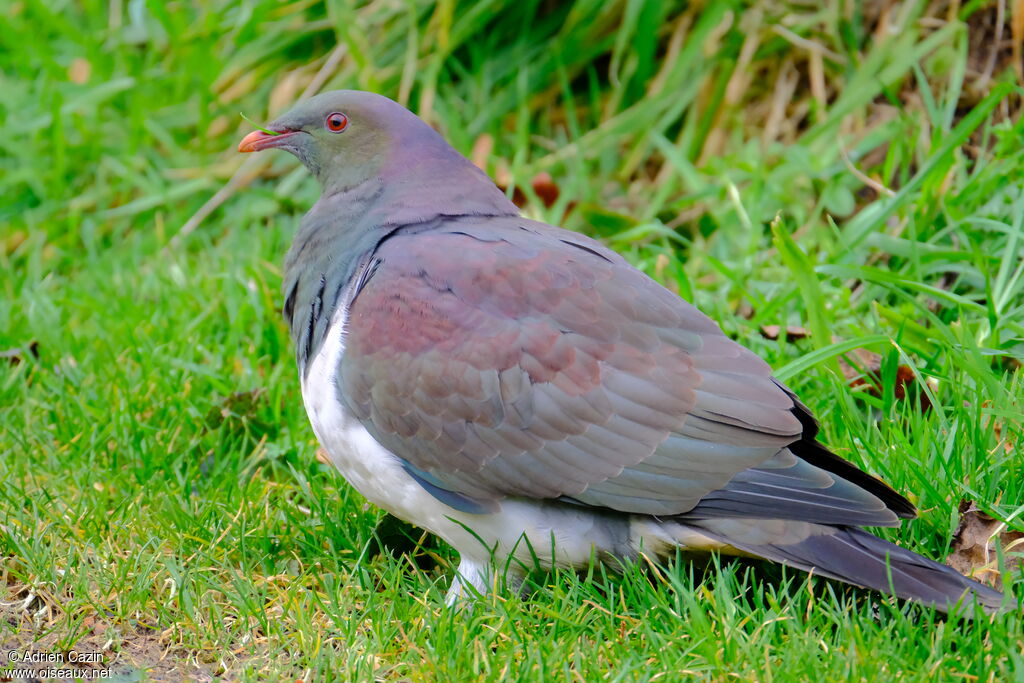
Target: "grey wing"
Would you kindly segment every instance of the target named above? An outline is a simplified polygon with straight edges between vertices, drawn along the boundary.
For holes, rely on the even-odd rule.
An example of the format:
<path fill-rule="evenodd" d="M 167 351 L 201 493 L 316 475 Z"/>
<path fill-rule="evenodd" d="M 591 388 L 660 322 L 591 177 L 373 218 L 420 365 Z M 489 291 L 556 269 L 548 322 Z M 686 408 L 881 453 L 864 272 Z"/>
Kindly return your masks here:
<path fill-rule="evenodd" d="M 553 498 L 636 514 L 766 516 L 850 524 L 893 524 L 897 516 L 877 494 L 796 455 L 788 446 L 799 443 L 807 427 L 791 394 L 773 379 L 766 363 L 726 337 L 708 318 L 598 244 L 577 235 L 520 219 L 517 224 L 472 223 L 463 218 L 430 232 L 393 235 L 375 253 L 376 268 L 353 302 L 346 328 L 346 350 L 339 373 L 340 395 L 349 408 L 428 490 L 455 506 L 474 511 L 493 509 L 503 497 Z"/>

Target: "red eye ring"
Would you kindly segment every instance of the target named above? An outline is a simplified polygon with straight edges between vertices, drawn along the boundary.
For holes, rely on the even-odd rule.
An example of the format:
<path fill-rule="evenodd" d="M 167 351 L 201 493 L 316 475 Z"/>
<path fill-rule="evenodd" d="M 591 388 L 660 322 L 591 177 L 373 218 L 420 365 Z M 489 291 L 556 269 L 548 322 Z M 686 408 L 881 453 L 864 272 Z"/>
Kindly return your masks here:
<path fill-rule="evenodd" d="M 344 114 L 339 112 L 335 112 L 327 115 L 325 122 L 325 127 L 330 131 L 336 133 L 343 132 L 348 126 L 349 121 L 347 116 Z"/>

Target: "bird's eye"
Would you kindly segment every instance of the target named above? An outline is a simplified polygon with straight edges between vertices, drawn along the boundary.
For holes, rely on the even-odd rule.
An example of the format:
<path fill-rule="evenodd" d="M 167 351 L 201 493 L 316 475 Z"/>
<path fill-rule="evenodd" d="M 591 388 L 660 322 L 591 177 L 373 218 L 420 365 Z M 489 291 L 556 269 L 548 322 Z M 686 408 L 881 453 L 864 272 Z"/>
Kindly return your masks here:
<path fill-rule="evenodd" d="M 345 130 L 348 125 L 348 118 L 345 114 L 338 112 L 328 114 L 325 123 L 326 128 L 332 132 L 339 133 Z"/>

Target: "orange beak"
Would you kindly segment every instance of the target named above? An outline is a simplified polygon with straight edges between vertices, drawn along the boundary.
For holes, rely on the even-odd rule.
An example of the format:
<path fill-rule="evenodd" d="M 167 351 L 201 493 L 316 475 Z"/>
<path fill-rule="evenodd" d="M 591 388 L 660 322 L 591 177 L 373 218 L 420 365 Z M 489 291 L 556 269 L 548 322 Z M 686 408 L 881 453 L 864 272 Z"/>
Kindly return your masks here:
<path fill-rule="evenodd" d="M 284 131 L 276 135 L 269 134 L 259 130 L 257 130 L 245 136 L 240 142 L 238 146 L 238 152 L 245 153 L 255 152 L 270 148 L 277 147 L 285 140 L 296 134 L 299 131 Z"/>

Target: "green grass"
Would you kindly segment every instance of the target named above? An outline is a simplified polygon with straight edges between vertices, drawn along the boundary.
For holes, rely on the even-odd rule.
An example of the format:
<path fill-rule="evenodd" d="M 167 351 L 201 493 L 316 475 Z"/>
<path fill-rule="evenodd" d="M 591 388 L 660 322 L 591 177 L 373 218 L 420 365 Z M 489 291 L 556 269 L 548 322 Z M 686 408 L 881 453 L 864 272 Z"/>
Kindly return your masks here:
<path fill-rule="evenodd" d="M 399 98 L 431 120 L 467 155 L 483 137 L 494 143 L 487 170 L 523 186 L 531 215 L 596 235 L 720 322 L 726 331 L 763 356 L 817 414 L 832 448 L 907 493 L 921 509 L 921 519 L 881 534 L 934 558 L 947 555 L 961 499 L 969 499 L 1014 529 L 1024 529 L 1024 458 L 1020 456 L 1024 345 L 1024 140 L 1021 90 L 1007 50 L 992 52 L 996 3 L 963 2 L 956 17 L 917 1 L 893 7 L 882 30 L 867 3 L 709 3 L 701 12 L 682 4 L 580 0 L 572 3 L 420 2 L 211 1 L 200 6 L 23 0 L 0 9 L 0 271 L 0 347 L 21 359 L 0 365 L 0 649 L 101 649 L 126 680 L 220 677 L 242 680 L 557 679 L 1024 680 L 1022 610 L 974 623 L 951 622 L 926 610 L 799 574 L 747 563 L 626 567 L 625 575 L 556 573 L 536 577 L 530 598 L 498 595 L 463 613 L 441 604 L 454 554 L 429 542 L 405 554 L 374 553 L 378 513 L 316 458 L 280 309 L 280 265 L 299 218 L 318 196 L 315 184 L 287 154 L 254 156 L 222 203 L 199 223 L 189 220 L 244 162 L 233 148 L 250 127 L 237 112 L 264 123 L 291 105 L 310 83 L 370 89 Z M 879 395 L 849 386 L 837 357 L 860 346 L 883 354 Z M 932 406 L 895 398 L 896 369 L 910 366 Z M 546 208 L 528 186 L 539 171 L 551 173 L 561 197 Z M 794 341 L 766 339 L 762 325 L 804 325 L 811 335 Z M 1019 606 L 1024 585 L 1019 567 L 1003 575 Z"/>

